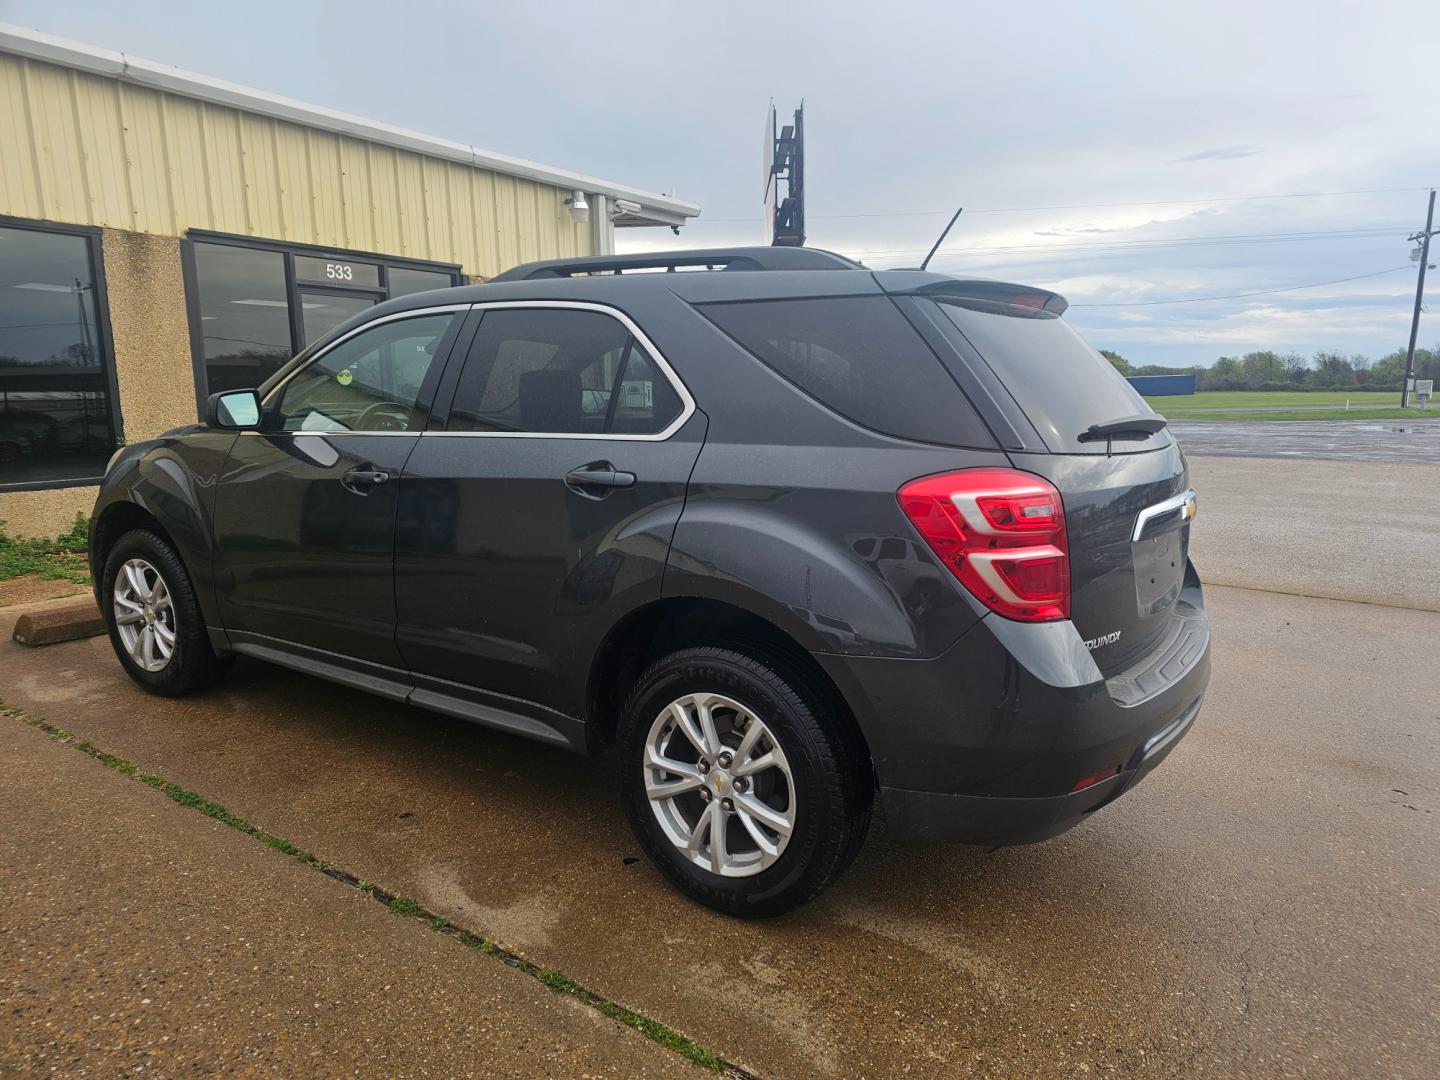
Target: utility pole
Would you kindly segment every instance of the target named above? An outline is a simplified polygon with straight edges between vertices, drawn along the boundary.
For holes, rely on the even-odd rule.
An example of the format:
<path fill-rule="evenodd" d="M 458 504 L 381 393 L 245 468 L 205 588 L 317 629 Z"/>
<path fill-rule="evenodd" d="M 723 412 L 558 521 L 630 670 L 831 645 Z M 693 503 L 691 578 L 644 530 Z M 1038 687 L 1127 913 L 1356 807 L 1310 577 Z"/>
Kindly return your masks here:
<path fill-rule="evenodd" d="M 1426 224 L 1423 233 L 1410 235 L 1409 239 L 1421 243 L 1416 293 L 1411 326 L 1402 391 L 1401 408 L 1408 407 L 1411 382 L 1414 372 L 1414 361 L 1429 253 L 1430 239 L 1434 232 L 1433 225 L 1436 196 L 1436 191 L 1432 187 L 1429 196 Z"/>

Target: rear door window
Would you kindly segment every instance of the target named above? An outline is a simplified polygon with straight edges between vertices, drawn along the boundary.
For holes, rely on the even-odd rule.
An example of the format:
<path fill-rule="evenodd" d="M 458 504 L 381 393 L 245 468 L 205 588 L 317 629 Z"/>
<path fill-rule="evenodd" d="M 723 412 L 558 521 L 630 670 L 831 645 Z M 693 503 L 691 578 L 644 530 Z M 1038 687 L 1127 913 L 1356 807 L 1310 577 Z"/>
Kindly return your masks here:
<path fill-rule="evenodd" d="M 788 381 L 835 412 L 860 425 L 890 436 L 945 445 L 992 447 L 995 441 L 949 374 L 890 299 L 883 297 L 848 297 L 697 304 L 698 310 L 731 338 Z"/>
<path fill-rule="evenodd" d="M 1061 318 L 1050 312 L 1025 307 L 964 299 L 936 301 L 941 310 L 1002 382 L 1034 426 L 1048 449 L 1055 453 L 1106 453 L 1106 441 L 1080 441 L 1089 426 L 1137 415 L 1153 415 L 1149 406 L 1114 367 Z M 1171 438 L 1164 431 L 1144 439 L 1115 438 L 1113 452 L 1148 450 L 1169 444 Z M 964 362 L 957 355 L 950 362 Z"/>
<path fill-rule="evenodd" d="M 677 392 L 620 320 L 599 312 L 554 308 L 493 309 L 485 313 L 466 356 L 447 422 L 447 431 L 564 434 L 604 434 L 653 435 L 663 432 L 680 414 L 683 407 Z"/>

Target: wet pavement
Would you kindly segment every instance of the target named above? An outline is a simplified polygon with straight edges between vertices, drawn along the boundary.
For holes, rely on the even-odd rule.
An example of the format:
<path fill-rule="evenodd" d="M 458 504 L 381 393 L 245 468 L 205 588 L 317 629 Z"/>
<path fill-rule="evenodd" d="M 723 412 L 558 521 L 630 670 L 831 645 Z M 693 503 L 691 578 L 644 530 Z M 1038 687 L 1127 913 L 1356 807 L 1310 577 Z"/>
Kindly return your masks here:
<path fill-rule="evenodd" d="M 1264 422 L 1187 420 L 1178 416 L 1170 421 L 1167 428 L 1175 435 L 1188 455 L 1206 454 L 1213 455 L 1429 464 L 1440 464 L 1440 422 L 1433 418 L 1386 421 L 1278 421 Z"/>
<path fill-rule="evenodd" d="M 1134 791 L 1069 834 L 1043 845 L 994 851 L 900 846 L 877 826 L 855 866 L 816 904 L 779 920 L 746 924 L 685 902 L 642 859 L 619 809 L 613 761 L 579 758 L 243 659 L 218 690 L 179 702 L 146 696 L 127 682 L 102 638 L 33 650 L 0 644 L 0 697 L 203 795 L 359 876 L 377 882 L 662 1021 L 765 1077 L 1054 1074 L 1428 1076 L 1440 1051 L 1440 860 L 1436 845 L 1440 782 L 1440 708 L 1422 663 L 1440 637 L 1439 613 L 1215 587 L 1207 592 L 1216 627 L 1213 688 L 1193 733 Z M 50 863 L 101 898 L 146 880 L 179 882 L 182 863 L 88 859 L 84 837 L 74 867 Z M 273 921 L 278 935 L 347 930 L 347 910 L 284 905 Z M 76 939 L 105 941 L 131 921 L 142 939 L 150 930 L 141 899 L 132 910 L 71 927 Z M 284 858 L 246 840 L 254 854 L 230 865 L 237 887 L 265 892 L 256 860 Z M 76 799 L 113 778 L 101 766 L 73 752 Z M 135 785 L 152 802 L 156 829 L 198 817 Z M 400 945 L 409 980 L 432 979 L 430 954 Z M 389 1070 L 414 1074 L 422 1062 L 398 1043 Z M 0 936 L 0 971 L 12 966 L 16 938 Z M 25 811 L 6 801 L 7 831 L 19 812 L 50 816 L 41 800 Z M 108 828 L 101 810 L 72 828 L 83 833 Z M 16 880 L 14 848 L 0 856 L 0 875 Z M 0 768 L 13 776 L 19 764 L 7 747 Z M 343 950 L 312 962 L 344 964 Z M 176 831 L 180 850 L 200 841 Z"/>
<path fill-rule="evenodd" d="M 1198 494 L 1199 513 L 1192 531 L 1192 557 L 1204 582 L 1440 611 L 1440 468 L 1418 464 L 1376 466 L 1370 462 L 1203 456 L 1193 452 L 1186 441 L 1192 485 Z"/>
<path fill-rule="evenodd" d="M 1 717 L 0 862 L 0 1072 L 69 1077 L 215 1075 L 526 1077 L 541 1076 L 702 1076 L 706 1071 L 576 1001 L 419 923 L 391 914 L 376 901 L 207 817 L 180 808 L 161 795 L 11 717 Z"/>

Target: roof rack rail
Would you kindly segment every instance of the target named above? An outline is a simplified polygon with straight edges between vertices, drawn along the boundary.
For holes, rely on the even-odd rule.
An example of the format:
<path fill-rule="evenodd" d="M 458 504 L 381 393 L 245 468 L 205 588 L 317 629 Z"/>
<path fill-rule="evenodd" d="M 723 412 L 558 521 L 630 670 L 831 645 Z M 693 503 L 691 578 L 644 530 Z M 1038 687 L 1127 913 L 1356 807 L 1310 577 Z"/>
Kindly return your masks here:
<path fill-rule="evenodd" d="M 806 270 L 846 270 L 865 269 L 861 264 L 838 254 L 815 248 L 754 246 L 597 256 L 537 261 L 510 268 L 490 280 L 495 282 L 560 278 L 600 274 L 622 274 L 628 271 L 675 271 L 684 267 L 741 271 Z"/>

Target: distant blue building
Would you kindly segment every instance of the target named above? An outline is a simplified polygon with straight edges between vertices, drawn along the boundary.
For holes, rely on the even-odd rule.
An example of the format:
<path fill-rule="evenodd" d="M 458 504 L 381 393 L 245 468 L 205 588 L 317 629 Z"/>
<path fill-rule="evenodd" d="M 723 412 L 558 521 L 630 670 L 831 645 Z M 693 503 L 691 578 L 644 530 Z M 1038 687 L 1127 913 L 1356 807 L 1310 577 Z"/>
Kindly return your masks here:
<path fill-rule="evenodd" d="M 1128 382 L 1143 396 L 1170 396 L 1193 395 L 1196 391 L 1196 374 L 1185 374 L 1138 376 L 1126 376 Z"/>

